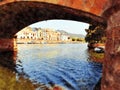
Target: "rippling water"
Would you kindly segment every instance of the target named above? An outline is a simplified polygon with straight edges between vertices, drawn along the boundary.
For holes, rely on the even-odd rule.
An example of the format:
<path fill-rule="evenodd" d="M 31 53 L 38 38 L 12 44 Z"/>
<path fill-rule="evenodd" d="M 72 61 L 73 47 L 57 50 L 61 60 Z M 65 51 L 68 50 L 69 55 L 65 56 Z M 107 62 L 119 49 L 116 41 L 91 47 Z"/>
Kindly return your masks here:
<path fill-rule="evenodd" d="M 59 85 L 65 88 L 65 90 L 93 90 L 94 87 L 96 83 L 97 83 L 101 76 L 101 68 L 102 68 L 101 64 L 95 63 L 89 60 L 89 57 L 87 51 L 87 44 L 18 44 L 18 48 L 17 63 L 16 61 L 17 66 L 17 70 L 21 73 L 25 72 L 24 73 L 24 75 L 34 82 L 38 83 L 42 83 L 49 87 L 50 85 L 51 87 L 51 83 Z"/>

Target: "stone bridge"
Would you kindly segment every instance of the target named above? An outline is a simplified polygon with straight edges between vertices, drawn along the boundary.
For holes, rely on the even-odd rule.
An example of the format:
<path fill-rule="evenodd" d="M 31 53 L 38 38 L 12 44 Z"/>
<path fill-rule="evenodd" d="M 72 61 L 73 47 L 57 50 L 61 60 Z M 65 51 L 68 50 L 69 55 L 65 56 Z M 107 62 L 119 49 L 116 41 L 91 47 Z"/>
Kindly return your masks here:
<path fill-rule="evenodd" d="M 103 72 L 101 88 L 103 90 L 120 90 L 120 42 L 120 0 L 35 0 L 24 1 L 20 0 L 1 0 L 0 5 L 0 49 L 1 51 L 8 50 L 13 50 L 14 46 L 14 34 L 18 32 L 20 30 L 28 25 L 32 24 L 36 22 L 44 20 L 57 19 L 72 20 L 85 22 L 90 24 L 99 25 L 103 25 L 106 29 L 106 33 L 107 37 L 105 54 L 105 58 L 103 66 Z"/>

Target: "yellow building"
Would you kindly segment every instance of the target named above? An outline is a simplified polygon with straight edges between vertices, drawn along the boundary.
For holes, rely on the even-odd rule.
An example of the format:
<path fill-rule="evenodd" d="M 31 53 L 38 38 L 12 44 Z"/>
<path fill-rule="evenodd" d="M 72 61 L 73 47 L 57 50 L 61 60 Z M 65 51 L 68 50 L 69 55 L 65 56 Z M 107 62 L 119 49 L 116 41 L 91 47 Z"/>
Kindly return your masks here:
<path fill-rule="evenodd" d="M 43 36 L 44 40 L 51 41 L 60 41 L 60 34 L 61 36 L 60 32 L 58 32 L 52 29 L 44 29 L 43 32 Z"/>

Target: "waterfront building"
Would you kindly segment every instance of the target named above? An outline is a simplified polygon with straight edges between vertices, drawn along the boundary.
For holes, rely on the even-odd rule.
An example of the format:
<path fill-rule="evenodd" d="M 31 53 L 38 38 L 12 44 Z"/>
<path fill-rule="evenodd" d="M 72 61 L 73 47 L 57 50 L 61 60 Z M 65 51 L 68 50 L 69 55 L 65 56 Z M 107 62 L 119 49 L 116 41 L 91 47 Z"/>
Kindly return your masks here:
<path fill-rule="evenodd" d="M 64 41 L 68 41 L 69 40 L 69 36 L 64 34 L 61 35 L 61 40 Z"/>
<path fill-rule="evenodd" d="M 60 41 L 60 34 L 61 36 L 60 32 L 58 32 L 52 29 L 46 29 L 45 28 L 43 36 L 44 34 L 45 37 L 44 38 L 45 40 L 56 41 Z"/>
<path fill-rule="evenodd" d="M 35 42 L 40 43 L 44 41 L 45 42 L 57 42 L 55 43 L 62 41 L 68 41 L 68 37 L 70 36 L 61 33 L 57 31 L 56 31 L 53 29 L 46 28 L 46 29 L 39 28 L 35 28 L 27 27 L 21 30 L 21 31 L 16 34 L 17 40 L 17 41 L 22 42 L 33 42 L 37 43 Z"/>
<path fill-rule="evenodd" d="M 16 34 L 18 40 L 19 39 L 38 39 L 38 36 L 35 30 L 34 32 L 32 29 L 33 28 L 27 27 L 21 30 L 21 31 Z"/>

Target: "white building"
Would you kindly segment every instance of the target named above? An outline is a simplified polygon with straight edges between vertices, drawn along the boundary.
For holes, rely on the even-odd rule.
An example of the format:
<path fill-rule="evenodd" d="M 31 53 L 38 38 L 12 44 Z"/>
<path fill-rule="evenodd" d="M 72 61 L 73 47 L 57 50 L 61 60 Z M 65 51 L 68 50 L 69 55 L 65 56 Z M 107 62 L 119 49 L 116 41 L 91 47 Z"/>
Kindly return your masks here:
<path fill-rule="evenodd" d="M 37 33 L 35 32 L 37 31 L 33 31 L 32 28 L 28 27 L 25 28 L 21 30 L 21 31 L 16 34 L 18 39 L 37 39 L 38 37 Z"/>
<path fill-rule="evenodd" d="M 62 34 L 61 37 L 61 41 L 68 41 L 69 40 L 69 36 L 64 34 Z"/>

